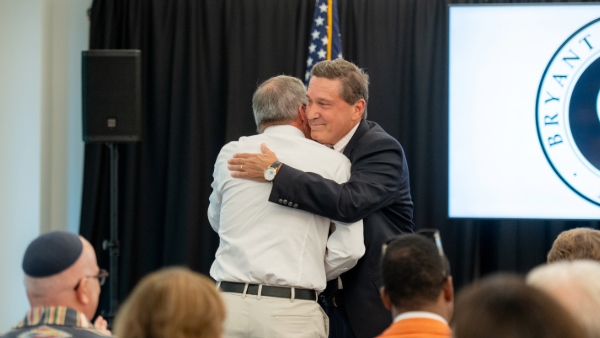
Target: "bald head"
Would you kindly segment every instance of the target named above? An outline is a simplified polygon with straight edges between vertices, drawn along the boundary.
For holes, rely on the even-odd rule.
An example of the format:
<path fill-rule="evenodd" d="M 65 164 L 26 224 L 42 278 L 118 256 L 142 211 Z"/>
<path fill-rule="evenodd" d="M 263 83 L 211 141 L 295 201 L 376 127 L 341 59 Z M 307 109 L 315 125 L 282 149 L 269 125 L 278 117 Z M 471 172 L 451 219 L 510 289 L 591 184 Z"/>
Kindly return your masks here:
<path fill-rule="evenodd" d="M 25 285 L 28 298 L 32 307 L 55 306 L 67 306 L 83 313 L 91 320 L 97 308 L 100 286 L 97 278 L 90 278 L 98 275 L 99 270 L 94 249 L 90 243 L 82 237 L 68 232 L 52 232 L 40 236 L 30 244 L 26 251 L 23 261 L 23 269 L 25 273 Z"/>

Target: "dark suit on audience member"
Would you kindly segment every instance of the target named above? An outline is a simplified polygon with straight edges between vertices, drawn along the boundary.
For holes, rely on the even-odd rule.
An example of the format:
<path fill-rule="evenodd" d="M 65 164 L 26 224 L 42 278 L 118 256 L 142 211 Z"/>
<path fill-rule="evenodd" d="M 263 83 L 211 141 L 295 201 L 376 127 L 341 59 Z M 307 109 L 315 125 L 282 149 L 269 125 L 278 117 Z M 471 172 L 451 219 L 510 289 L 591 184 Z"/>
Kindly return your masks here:
<path fill-rule="evenodd" d="M 382 304 L 379 294 L 381 283 L 380 261 L 383 243 L 401 233 L 413 231 L 413 205 L 410 193 L 408 168 L 403 149 L 397 140 L 389 135 L 377 123 L 362 120 L 343 152 L 351 160 L 351 176 L 348 182 L 341 185 L 315 174 L 302 172 L 284 164 L 279 171 L 274 181 L 269 201 L 287 205 L 296 205 L 300 209 L 343 222 L 353 222 L 363 219 L 366 252 L 353 269 L 341 275 L 343 285 L 346 311 L 353 331 L 358 338 L 377 336 L 391 324 L 391 314 Z"/>

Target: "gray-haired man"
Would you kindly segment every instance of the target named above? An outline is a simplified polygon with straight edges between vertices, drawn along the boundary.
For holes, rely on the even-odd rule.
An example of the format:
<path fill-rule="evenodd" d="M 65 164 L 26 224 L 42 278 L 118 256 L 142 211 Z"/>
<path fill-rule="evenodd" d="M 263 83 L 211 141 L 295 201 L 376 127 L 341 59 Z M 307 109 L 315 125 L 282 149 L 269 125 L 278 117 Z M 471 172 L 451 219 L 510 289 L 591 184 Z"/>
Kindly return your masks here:
<path fill-rule="evenodd" d="M 307 138 L 309 131 L 305 117 L 306 93 L 301 80 L 287 76 L 276 76 L 260 85 L 253 97 L 253 110 L 259 134 L 241 138 L 224 146 L 216 160 L 208 216 L 213 229 L 220 235 L 220 243 L 210 274 L 218 283 L 228 308 L 228 318 L 225 325 L 225 337 L 326 337 L 328 332 L 328 319 L 317 302 L 317 294 L 325 288 L 326 282 L 353 267 L 364 252 L 362 220 L 353 224 L 334 227 L 330 236 L 330 220 L 298 209 L 297 205 L 282 199 L 279 204 L 269 203 L 270 186 L 258 182 L 232 178 L 226 161 L 236 152 L 259 152 L 262 142 L 276 150 L 281 159 L 307 171 L 315 172 L 339 183 L 346 181 L 350 174 L 350 163 L 343 155 Z M 265 180 L 272 180 L 279 169 L 275 163 L 265 174 Z"/>

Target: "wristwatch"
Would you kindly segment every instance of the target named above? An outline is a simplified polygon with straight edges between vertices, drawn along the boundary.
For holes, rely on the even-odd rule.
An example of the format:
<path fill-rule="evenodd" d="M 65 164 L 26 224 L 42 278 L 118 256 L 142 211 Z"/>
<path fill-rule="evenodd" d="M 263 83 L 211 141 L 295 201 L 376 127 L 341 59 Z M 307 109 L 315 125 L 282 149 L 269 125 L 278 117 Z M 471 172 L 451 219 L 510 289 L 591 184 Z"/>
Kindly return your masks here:
<path fill-rule="evenodd" d="M 276 161 L 264 171 L 264 177 L 266 181 L 272 182 L 274 179 L 281 164 L 282 164 L 280 161 Z"/>

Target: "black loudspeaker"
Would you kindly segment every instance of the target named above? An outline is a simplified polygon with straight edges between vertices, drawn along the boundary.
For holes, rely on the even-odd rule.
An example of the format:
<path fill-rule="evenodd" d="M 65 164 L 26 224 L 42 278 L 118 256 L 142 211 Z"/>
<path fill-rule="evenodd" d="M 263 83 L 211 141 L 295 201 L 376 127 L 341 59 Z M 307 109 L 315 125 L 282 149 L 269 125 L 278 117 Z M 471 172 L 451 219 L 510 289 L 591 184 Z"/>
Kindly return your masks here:
<path fill-rule="evenodd" d="M 82 60 L 83 138 L 84 142 L 134 142 L 141 141 L 142 134 L 141 92 L 141 50 L 103 50 L 90 50 L 82 52 Z"/>

